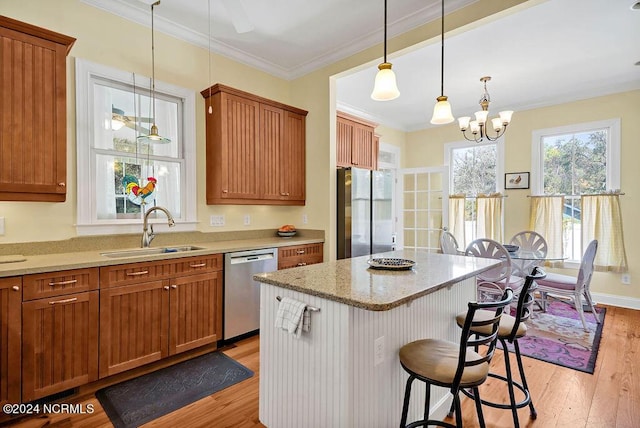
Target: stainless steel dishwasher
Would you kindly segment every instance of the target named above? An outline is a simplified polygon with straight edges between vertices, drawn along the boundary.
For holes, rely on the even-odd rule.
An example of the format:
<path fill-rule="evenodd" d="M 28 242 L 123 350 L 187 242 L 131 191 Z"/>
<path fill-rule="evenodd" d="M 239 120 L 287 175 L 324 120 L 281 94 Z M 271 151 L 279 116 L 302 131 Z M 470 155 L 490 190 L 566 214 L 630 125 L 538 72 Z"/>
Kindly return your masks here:
<path fill-rule="evenodd" d="M 269 272 L 277 270 L 277 257 L 278 253 L 276 248 L 263 249 L 230 253 L 225 253 L 224 278 L 224 328 L 223 337 L 225 341 L 259 329 L 260 319 L 260 284 L 252 279 L 255 273 Z"/>

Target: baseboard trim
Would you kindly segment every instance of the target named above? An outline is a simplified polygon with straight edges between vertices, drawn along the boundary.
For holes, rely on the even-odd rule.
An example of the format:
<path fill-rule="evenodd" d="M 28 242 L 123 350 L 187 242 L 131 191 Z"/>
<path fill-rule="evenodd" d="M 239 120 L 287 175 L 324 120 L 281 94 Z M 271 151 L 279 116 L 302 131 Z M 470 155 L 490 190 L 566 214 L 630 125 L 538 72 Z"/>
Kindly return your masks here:
<path fill-rule="evenodd" d="M 592 293 L 592 296 L 596 304 L 599 303 L 607 305 L 620 307 L 638 310 L 640 310 L 640 299 L 602 293 Z"/>

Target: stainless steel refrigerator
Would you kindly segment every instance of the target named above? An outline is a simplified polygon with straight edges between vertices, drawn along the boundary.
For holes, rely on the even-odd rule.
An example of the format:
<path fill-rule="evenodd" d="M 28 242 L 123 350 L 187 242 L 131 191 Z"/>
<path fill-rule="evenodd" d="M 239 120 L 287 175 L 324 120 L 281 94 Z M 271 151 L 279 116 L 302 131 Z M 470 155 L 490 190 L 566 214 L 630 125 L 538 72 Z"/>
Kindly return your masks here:
<path fill-rule="evenodd" d="M 378 253 L 395 249 L 395 233 L 394 229 L 395 219 L 393 203 L 394 176 L 391 170 L 372 171 L 358 168 L 339 168 L 337 174 L 337 258 L 342 259 Z"/>

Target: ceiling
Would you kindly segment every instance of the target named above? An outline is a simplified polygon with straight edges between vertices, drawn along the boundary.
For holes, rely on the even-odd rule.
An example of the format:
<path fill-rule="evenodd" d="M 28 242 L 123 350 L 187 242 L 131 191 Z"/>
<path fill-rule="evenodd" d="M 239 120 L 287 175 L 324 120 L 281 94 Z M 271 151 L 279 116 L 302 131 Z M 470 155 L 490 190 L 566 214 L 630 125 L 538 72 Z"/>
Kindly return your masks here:
<path fill-rule="evenodd" d="M 490 118 L 503 109 L 515 110 L 514 122 L 518 111 L 640 88 L 640 67 L 634 64 L 640 60 L 640 10 L 632 10 L 635 0 L 541 0 L 515 13 L 445 34 L 445 93 L 452 105 L 454 117 L 474 115 L 483 89 L 479 79 L 486 75 L 493 76 L 487 87 L 491 97 Z M 383 38 L 383 2 L 373 8 L 371 0 L 164 0 L 155 9 L 155 29 L 221 54 L 285 79 L 295 78 L 380 43 Z M 397 100 L 382 102 L 370 100 L 378 60 L 342 75 L 336 80 L 338 108 L 404 131 L 428 128 L 435 99 L 440 93 L 440 38 L 436 37 L 417 47 L 389 54 L 401 94 Z M 440 17 L 440 0 L 390 0 L 388 6 L 388 38 L 400 34 Z M 86 3 L 150 27 L 150 0 L 81 0 Z M 477 0 L 447 0 L 445 6 L 447 14 Z M 250 25 L 240 32 L 233 25 Z"/>

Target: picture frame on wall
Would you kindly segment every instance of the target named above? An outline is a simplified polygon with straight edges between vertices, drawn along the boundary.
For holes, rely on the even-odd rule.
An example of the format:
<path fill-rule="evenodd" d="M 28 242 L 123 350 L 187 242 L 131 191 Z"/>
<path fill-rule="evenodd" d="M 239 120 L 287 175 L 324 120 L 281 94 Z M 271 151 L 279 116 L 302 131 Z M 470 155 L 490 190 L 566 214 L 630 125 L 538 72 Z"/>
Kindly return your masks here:
<path fill-rule="evenodd" d="M 530 185 L 529 182 L 530 172 L 516 172 L 514 173 L 505 173 L 505 189 L 529 189 Z"/>

